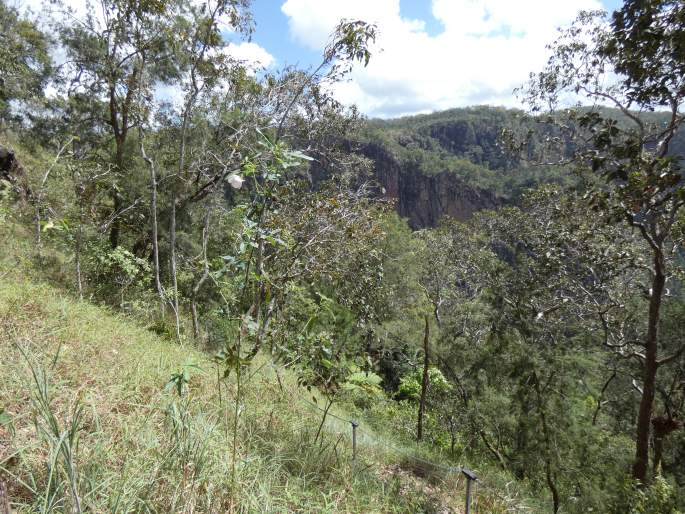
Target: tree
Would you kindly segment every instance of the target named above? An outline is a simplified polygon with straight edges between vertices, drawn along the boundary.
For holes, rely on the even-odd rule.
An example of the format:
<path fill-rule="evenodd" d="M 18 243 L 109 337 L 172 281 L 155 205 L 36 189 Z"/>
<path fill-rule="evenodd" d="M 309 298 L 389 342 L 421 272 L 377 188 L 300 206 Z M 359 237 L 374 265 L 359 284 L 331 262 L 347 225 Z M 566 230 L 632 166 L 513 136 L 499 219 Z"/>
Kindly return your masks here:
<path fill-rule="evenodd" d="M 110 161 L 113 165 L 113 181 L 111 186 L 112 214 L 109 233 L 110 243 L 113 248 L 119 245 L 121 232 L 121 216 L 128 210 L 121 181 L 125 177 L 130 156 L 127 152 L 130 130 L 141 123 L 140 118 L 145 112 L 140 102 L 149 99 L 149 89 L 155 82 L 167 80 L 174 76 L 176 65 L 169 50 L 168 37 L 172 32 L 175 4 L 171 2 L 132 2 L 121 0 L 102 0 L 97 10 L 88 2 L 86 18 L 80 20 L 69 14 L 58 26 L 60 41 L 66 52 L 68 60 L 64 69 L 68 97 L 82 97 L 92 105 L 91 120 L 111 134 L 114 146 Z"/>
<path fill-rule="evenodd" d="M 430 383 L 429 373 L 430 355 L 429 348 L 430 344 L 429 331 L 429 316 L 425 315 L 424 319 L 425 327 L 423 345 L 424 361 L 421 384 L 421 391 L 418 405 L 417 418 L 417 425 L 416 438 L 419 443 L 423 437 L 423 420 L 426 408 L 426 401 L 428 390 Z"/>
<path fill-rule="evenodd" d="M 185 94 L 184 101 L 173 127 L 178 136 L 177 171 L 169 175 L 171 193 L 170 204 L 169 240 L 170 266 L 172 291 L 170 303 L 175 315 L 177 339 L 181 337 L 177 261 L 177 206 L 179 194 L 183 194 L 183 186 L 190 178 L 189 169 L 194 166 L 202 166 L 202 160 L 206 156 L 202 153 L 198 162 L 188 162 L 188 139 L 198 99 L 203 92 L 212 90 L 229 72 L 235 64 L 221 52 L 226 44 L 221 36 L 219 21 L 228 16 L 233 28 L 248 31 L 248 16 L 243 16 L 241 10 L 247 6 L 245 0 L 220 0 L 216 2 L 204 4 L 199 8 L 192 5 L 187 6 L 186 12 L 176 20 L 177 35 L 170 43 L 173 47 L 179 75 L 178 81 Z M 151 169 L 153 224 L 152 230 L 155 265 L 156 283 L 159 284 L 158 242 L 156 238 L 156 204 L 157 188 L 154 164 L 150 159 L 146 159 Z M 194 317 L 194 334 L 198 333 L 197 322 Z M 157 286 L 158 292 L 162 297 L 161 287 Z M 206 238 L 203 234 L 203 245 Z"/>
<path fill-rule="evenodd" d="M 0 3 L 0 67 L 3 71 L 0 81 L 0 130 L 11 118 L 11 102 L 24 102 L 22 112 L 29 113 L 26 103 L 42 96 L 44 87 L 52 72 L 51 60 L 48 52 L 50 41 L 31 21 L 20 17 L 16 9 L 12 7 L 3 0 Z"/>
<path fill-rule="evenodd" d="M 685 350 L 683 342 L 668 351 L 660 337 L 663 305 L 668 301 L 667 292 L 673 281 L 673 256 L 682 243 L 677 235 L 681 209 L 685 203 L 685 190 L 680 158 L 670 154 L 670 144 L 685 120 L 685 116 L 681 111 L 685 97 L 685 84 L 682 79 L 685 69 L 685 5 L 675 0 L 628 1 L 608 19 L 604 13 L 583 13 L 552 47 L 552 56 L 544 70 L 533 77 L 524 91 L 526 99 L 534 111 L 545 107 L 554 109 L 565 94 L 574 93 L 586 99 L 619 108 L 622 120 L 610 117 L 600 108 L 566 111 L 566 126 L 559 123 L 562 140 L 575 142 L 574 160 L 580 173 L 604 176 L 606 183 L 596 185 L 589 196 L 595 210 L 608 214 L 612 221 L 625 223 L 634 228 L 647 245 L 649 285 L 646 289 L 649 299 L 644 316 L 645 328 L 636 355 L 642 364 L 641 395 L 636 427 L 633 477 L 643 483 L 649 482 L 650 433 L 659 371 L 679 358 Z M 669 111 L 668 121 L 662 125 L 650 124 L 643 115 L 656 109 Z"/>

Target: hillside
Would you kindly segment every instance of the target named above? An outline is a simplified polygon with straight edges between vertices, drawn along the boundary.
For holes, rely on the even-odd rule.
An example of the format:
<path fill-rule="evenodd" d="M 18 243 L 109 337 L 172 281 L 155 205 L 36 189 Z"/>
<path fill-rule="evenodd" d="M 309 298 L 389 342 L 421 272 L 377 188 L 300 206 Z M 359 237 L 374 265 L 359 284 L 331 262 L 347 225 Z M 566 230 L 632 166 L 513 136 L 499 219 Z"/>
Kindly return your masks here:
<path fill-rule="evenodd" d="M 297 385 L 293 372 L 274 365 L 265 354 L 251 367 L 240 412 L 236 484 L 230 482 L 235 380 L 217 381 L 218 367 L 208 354 L 154 334 L 139 318 L 114 313 L 108 308 L 77 300 L 59 287 L 48 283 L 26 254 L 26 234 L 21 228 L 5 224 L 0 234 L 5 243 L 0 250 L 0 367 L 0 478 L 8 484 L 11 506 L 17 512 L 67 512 L 74 508 L 74 490 L 83 512 L 422 512 L 460 512 L 464 499 L 464 477 L 428 447 L 411 446 L 379 424 L 377 432 L 362 420 L 359 431 L 357 464 L 351 463 L 350 428 L 340 417 L 365 415 L 351 404 L 344 403 L 330 411 L 322 435 L 314 439 L 321 420 L 321 409 L 311 402 L 312 394 Z M 481 490 L 474 498 L 481 512 L 502 512 L 507 504 L 518 505 L 516 498 L 508 500 L 497 491 Z M 173 375 L 186 373 L 187 382 L 181 396 L 168 384 Z"/>
<path fill-rule="evenodd" d="M 376 179 L 384 189 L 384 197 L 396 200 L 398 213 L 408 220 L 412 228 L 434 227 L 442 216 L 447 215 L 462 221 L 470 218 L 474 212 L 518 202 L 523 193 L 542 184 L 557 184 L 568 187 L 575 182 L 572 174 L 561 167 L 538 165 L 536 160 L 544 149 L 544 134 L 552 130 L 524 115 L 523 111 L 485 106 L 476 106 L 387 120 L 370 120 L 357 145 L 357 151 L 372 160 Z M 537 132 L 523 153 L 508 149 L 503 142 L 502 133 L 506 128 L 522 136 L 529 130 Z M 639 114 L 646 123 L 662 126 L 668 121 L 668 113 L 653 112 Z M 671 145 L 673 155 L 685 155 L 685 134 L 681 131 L 674 139 Z M 625 125 L 626 117 L 615 109 L 602 108 L 598 110 Z"/>
<path fill-rule="evenodd" d="M 309 13 L 346 3 L 305 0 L 282 3 L 235 0 L 153 2 L 103 0 L 86 9 L 57 2 L 36 13 L 21 4 L 0 0 L 0 415 L 0 512 L 283 513 L 422 513 L 681 514 L 685 508 L 685 338 L 685 88 L 685 2 L 670 0 L 627 1 L 614 12 L 576 12 L 564 2 L 568 27 L 547 43 L 534 37 L 526 56 L 550 54 L 536 74 L 512 57 L 500 70 L 490 58 L 460 66 L 455 59 L 429 61 L 420 24 L 392 14 L 410 39 L 392 51 L 403 58 L 378 66 L 385 23 L 328 12 L 326 24 Z M 300 3 L 320 37 L 321 61 L 291 66 L 279 57 L 259 66 L 262 37 L 288 35 L 261 25 Z M 407 114 L 475 101 L 509 104 L 507 80 L 531 78 L 519 90 L 526 112 L 481 105 L 384 121 L 367 119 L 389 101 Z M 541 25 L 513 2 L 512 9 L 474 15 L 498 20 L 487 35 L 502 41 L 522 39 L 510 23 L 516 18 Z M 445 71 L 482 75 L 482 80 L 460 85 Z M 500 75 L 497 97 L 490 97 L 486 76 Z M 482 40 L 477 37 L 460 56 L 478 54 Z M 376 14 L 383 21 L 393 2 L 378 2 Z M 451 11 L 461 30 L 469 31 L 459 8 Z M 418 57 L 427 67 L 407 66 L 403 55 Z M 440 52 L 459 52 L 440 34 Z M 363 90 L 370 85 L 383 102 L 375 103 Z M 354 2 L 354 9 L 376 8 L 375 2 Z M 591 107 L 564 108 L 570 99 Z M 457 97 L 442 96 L 438 82 Z M 360 106 L 345 103 L 360 93 Z"/>

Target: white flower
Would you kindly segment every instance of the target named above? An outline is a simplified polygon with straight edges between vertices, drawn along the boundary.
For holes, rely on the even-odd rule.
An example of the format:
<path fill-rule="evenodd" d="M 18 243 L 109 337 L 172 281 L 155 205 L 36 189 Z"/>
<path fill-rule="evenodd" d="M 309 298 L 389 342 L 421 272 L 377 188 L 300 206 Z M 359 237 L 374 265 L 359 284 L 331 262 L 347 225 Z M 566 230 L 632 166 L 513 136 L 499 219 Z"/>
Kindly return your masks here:
<path fill-rule="evenodd" d="M 230 185 L 235 189 L 240 189 L 244 181 L 244 179 L 240 176 L 236 174 L 232 174 L 228 176 L 227 180 Z"/>

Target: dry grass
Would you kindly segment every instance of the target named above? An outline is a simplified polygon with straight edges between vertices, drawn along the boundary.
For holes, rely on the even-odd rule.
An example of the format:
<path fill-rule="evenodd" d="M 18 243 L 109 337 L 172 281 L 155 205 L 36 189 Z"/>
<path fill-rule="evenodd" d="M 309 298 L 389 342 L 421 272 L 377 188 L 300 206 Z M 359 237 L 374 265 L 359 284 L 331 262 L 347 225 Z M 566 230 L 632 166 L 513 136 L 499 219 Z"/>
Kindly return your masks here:
<path fill-rule="evenodd" d="M 19 224 L 8 222 L 0 225 L 0 355 L 0 406 L 12 421 L 0 426 L 0 478 L 8 482 L 13 508 L 18 512 L 75 512 L 76 496 L 83 512 L 282 512 L 321 513 L 461 512 L 464 485 L 455 477 L 419 477 L 402 457 L 363 437 L 360 441 L 362 457 L 354 470 L 351 465 L 349 426 L 330 417 L 323 437 L 313 441 L 321 414 L 300 400 L 305 394 L 289 371 L 275 369 L 265 355 L 257 359 L 252 380 L 247 384 L 239 425 L 236 488 L 231 490 L 231 449 L 235 390 L 232 381 L 223 381 L 219 390 L 215 365 L 207 354 L 156 335 L 137 319 L 76 298 L 64 288 L 66 264 L 60 254 L 45 255 L 53 267 L 38 266 L 32 257 L 31 232 Z M 165 388 L 172 374 L 190 362 L 201 369 L 192 372 L 188 393 L 182 398 Z M 38 401 L 38 392 L 47 385 L 46 405 Z M 479 512 L 503 512 L 496 504 Z M 71 463 L 64 457 L 71 451 L 74 457 Z M 52 435 L 47 425 L 54 420 Z"/>
<path fill-rule="evenodd" d="M 223 384 L 220 405 L 215 367 L 207 355 L 156 336 L 142 326 L 103 307 L 77 301 L 59 289 L 28 278 L 19 266 L 0 277 L 0 375 L 0 403 L 13 422 L 0 430 L 0 461 L 15 509 L 20 512 L 42 510 L 57 512 L 73 511 L 75 501 L 69 490 L 68 472 L 56 442 L 40 430 L 42 412 L 35 400 L 37 388 L 31 369 L 44 373 L 49 389 L 49 409 L 65 435 L 78 405 L 83 407 L 73 454 L 79 499 L 85 512 L 414 512 L 428 502 L 424 484 L 396 487 L 393 475 L 377 473 L 374 465 L 352 477 L 348 440 L 331 431 L 320 442 L 312 443 L 317 421 L 317 415 L 293 400 L 301 393 L 288 374 L 281 371 L 282 389 L 268 364 L 249 382 L 241 421 L 237 489 L 232 495 L 230 487 L 230 441 L 232 384 Z M 164 389 L 172 373 L 190 361 L 202 368 L 192 377 L 187 397 L 183 399 Z M 387 457 L 375 449 L 365 453 L 367 461 L 381 461 Z"/>

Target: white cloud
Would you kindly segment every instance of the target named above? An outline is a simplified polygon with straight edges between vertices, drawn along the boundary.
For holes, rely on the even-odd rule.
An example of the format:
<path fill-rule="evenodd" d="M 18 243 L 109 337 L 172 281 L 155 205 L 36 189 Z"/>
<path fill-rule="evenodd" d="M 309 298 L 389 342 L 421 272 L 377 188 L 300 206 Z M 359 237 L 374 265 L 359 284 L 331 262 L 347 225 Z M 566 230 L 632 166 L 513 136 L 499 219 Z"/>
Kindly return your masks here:
<path fill-rule="evenodd" d="M 53 5 L 47 0 L 12 0 L 23 15 L 28 16 L 38 22 L 47 30 L 51 22 L 85 23 L 88 12 L 88 0 L 71 0 L 66 8 Z M 241 42 L 229 42 L 219 51 L 241 62 L 247 69 L 249 73 L 254 74 L 260 70 L 272 66 L 275 62 L 275 58 L 266 50 L 254 42 L 243 41 Z M 178 108 L 183 104 L 185 93 L 183 87 L 178 84 L 155 84 L 154 89 L 154 96 L 157 101 L 170 103 Z M 219 28 L 226 39 L 233 37 L 236 33 L 231 24 L 229 15 L 219 19 Z M 54 46 L 51 50 L 51 57 L 55 65 L 63 65 L 67 59 L 64 49 L 60 46 Z M 97 30 L 101 30 L 104 23 L 98 0 L 90 1 Z M 60 93 L 53 85 L 49 85 L 46 92 L 50 96 L 56 96 Z"/>
<path fill-rule="evenodd" d="M 240 43 L 231 43 L 223 50 L 226 54 L 242 62 L 251 69 L 260 68 L 267 68 L 275 63 L 275 58 L 264 48 L 253 42 L 242 42 Z"/>
<path fill-rule="evenodd" d="M 56 7 L 47 0 L 11 0 L 15 2 L 19 1 L 18 6 L 23 14 L 27 15 L 43 24 L 56 21 L 65 21 L 73 23 L 84 23 L 87 15 L 89 0 L 71 0 L 66 8 Z M 230 42 L 222 51 L 233 58 L 241 61 L 247 66 L 252 69 L 267 68 L 275 63 L 275 58 L 266 50 L 254 42 L 243 41 L 238 43 Z M 228 14 L 218 19 L 218 25 L 221 32 L 227 39 L 234 36 L 236 32 L 231 23 L 231 18 Z M 98 25 L 97 30 L 102 29 L 104 21 L 98 0 L 91 0 L 91 4 L 94 20 Z"/>
<path fill-rule="evenodd" d="M 335 86 L 336 97 L 343 102 L 357 104 L 362 111 L 372 116 L 396 116 L 476 104 L 517 105 L 511 90 L 523 83 L 530 72 L 541 69 L 548 55 L 545 46 L 555 40 L 557 27 L 569 24 L 580 10 L 603 8 L 599 0 L 432 0 L 432 12 L 443 28 L 441 33 L 432 36 L 426 32 L 422 21 L 401 18 L 399 0 L 349 0 L 345 3 L 334 0 L 286 0 L 281 9 L 288 18 L 290 31 L 295 40 L 309 48 L 322 49 L 330 33 L 341 18 L 352 18 L 377 23 L 380 32 L 373 56 L 367 68 L 356 66 L 348 82 Z"/>

